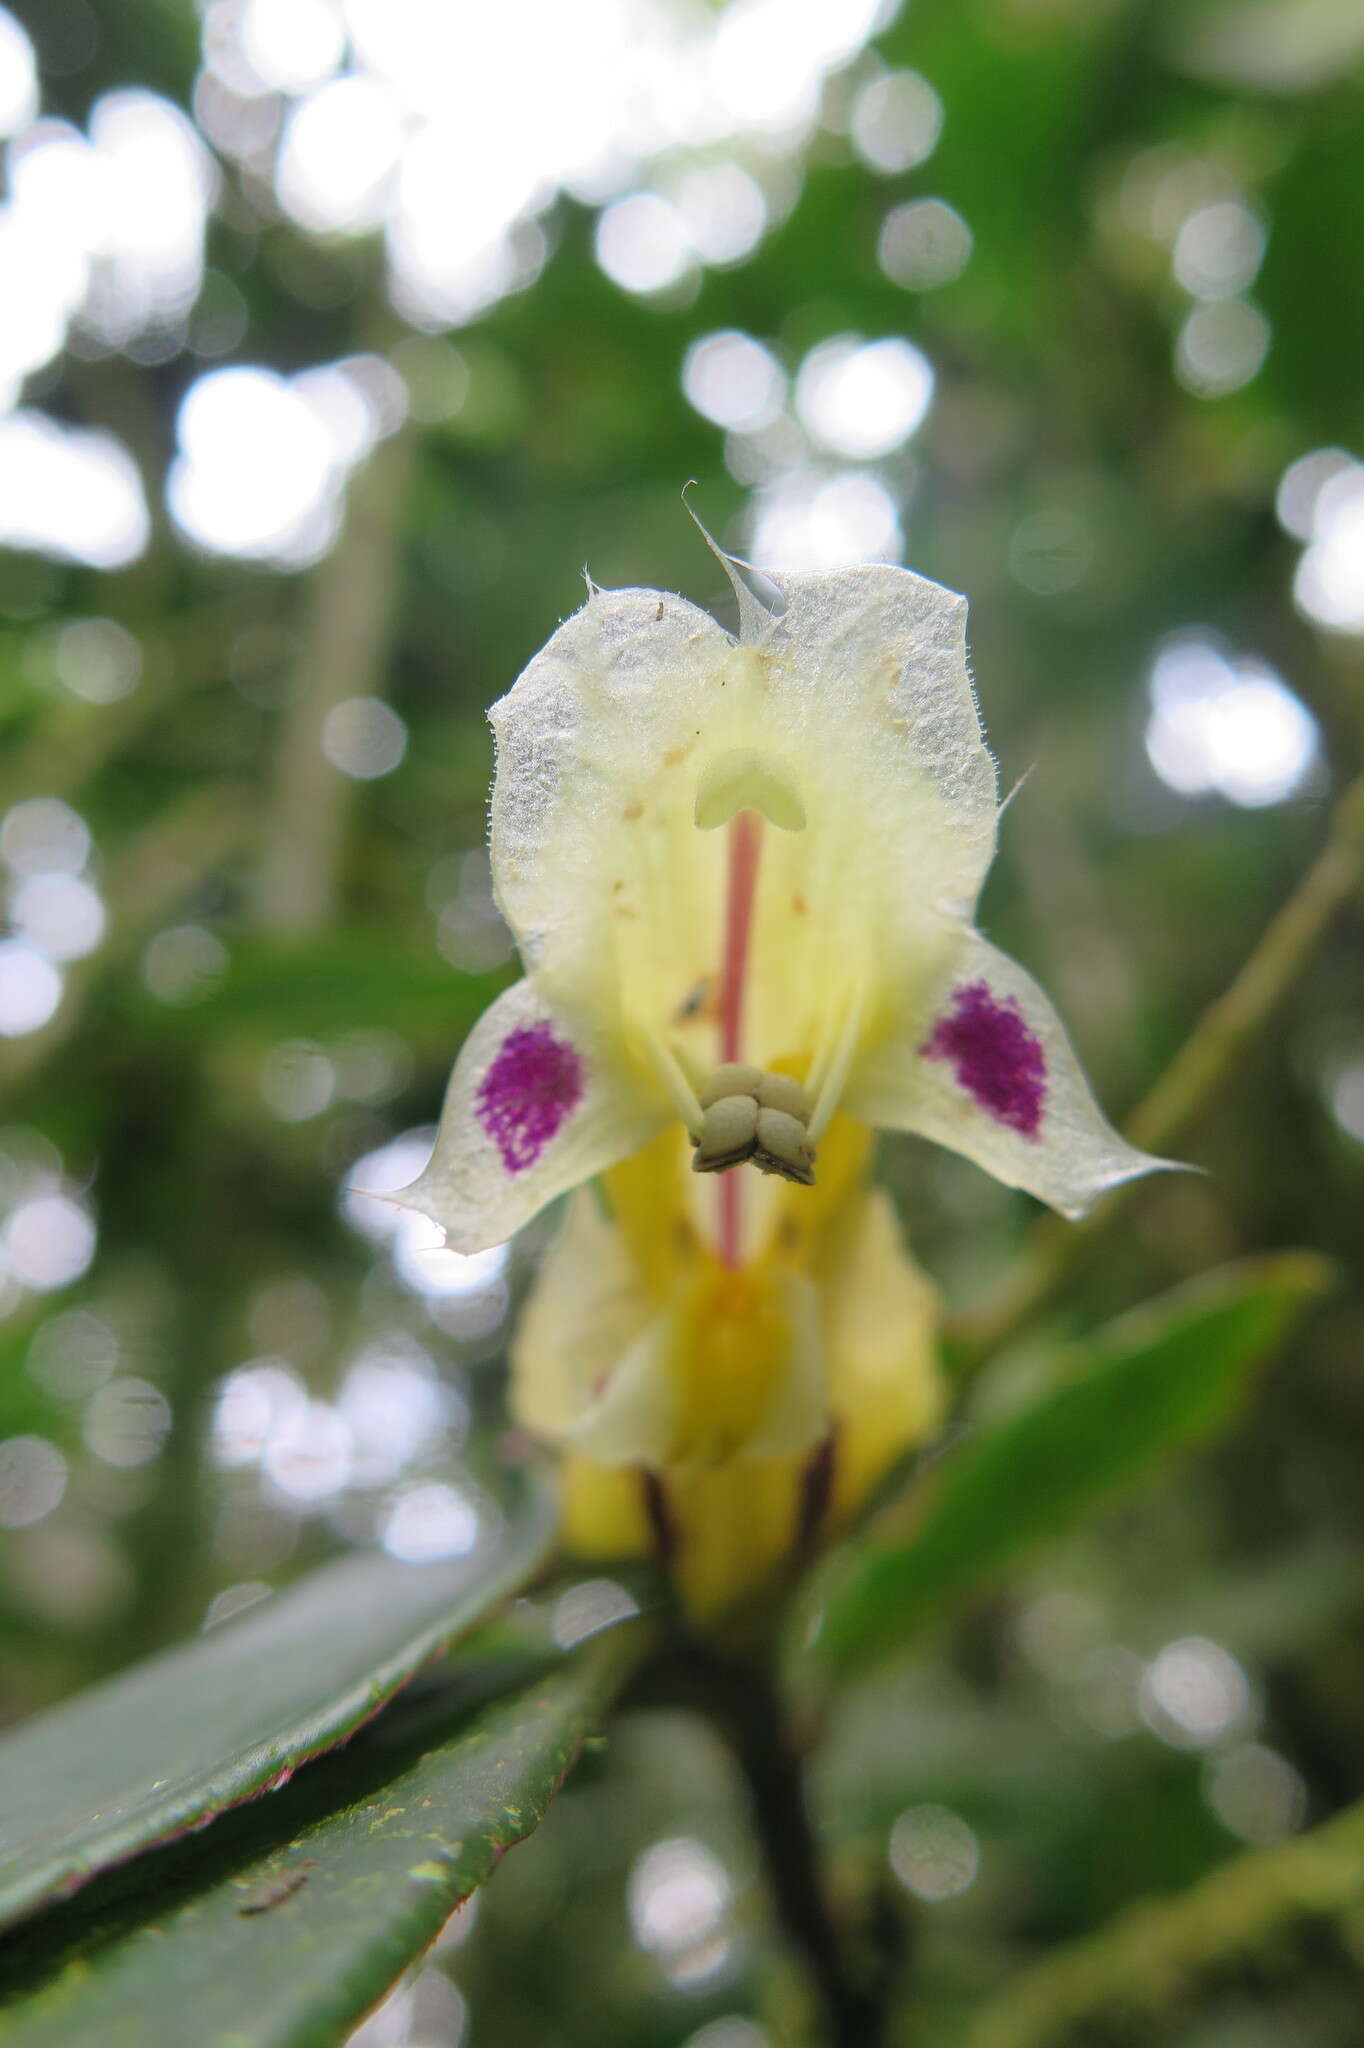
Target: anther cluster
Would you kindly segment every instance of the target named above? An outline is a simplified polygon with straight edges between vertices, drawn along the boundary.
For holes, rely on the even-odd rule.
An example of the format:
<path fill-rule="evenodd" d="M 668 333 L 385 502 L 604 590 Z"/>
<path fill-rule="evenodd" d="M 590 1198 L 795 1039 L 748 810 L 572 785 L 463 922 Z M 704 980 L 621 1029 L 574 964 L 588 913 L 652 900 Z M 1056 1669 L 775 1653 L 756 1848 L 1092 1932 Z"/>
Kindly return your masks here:
<path fill-rule="evenodd" d="M 815 1151 L 806 1134 L 812 1108 L 800 1083 L 787 1075 L 768 1073 L 745 1063 L 725 1063 L 716 1068 L 698 1097 L 704 1115 L 692 1162 L 695 1172 L 722 1172 L 750 1160 L 762 1171 L 808 1186 L 814 1183 Z"/>

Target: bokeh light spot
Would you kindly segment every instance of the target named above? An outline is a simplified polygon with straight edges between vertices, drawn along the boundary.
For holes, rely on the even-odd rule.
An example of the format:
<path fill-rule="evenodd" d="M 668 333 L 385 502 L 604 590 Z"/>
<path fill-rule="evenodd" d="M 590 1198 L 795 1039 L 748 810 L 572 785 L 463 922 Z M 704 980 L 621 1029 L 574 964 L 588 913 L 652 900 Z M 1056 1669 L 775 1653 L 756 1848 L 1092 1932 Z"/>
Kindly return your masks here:
<path fill-rule="evenodd" d="M 284 132 L 279 159 L 277 184 L 281 203 L 300 225 L 316 232 L 357 231 L 378 225 L 384 216 L 389 188 L 400 162 L 403 142 L 402 111 L 388 87 L 372 77 L 351 75 L 320 86 L 292 111 Z"/>
<path fill-rule="evenodd" d="M 882 270 L 890 280 L 906 290 L 927 291 L 945 286 L 960 276 L 970 261 L 974 244 L 971 229 L 962 215 L 942 198 L 928 197 L 907 202 L 893 209 L 882 224 L 876 251 Z"/>
<path fill-rule="evenodd" d="M 84 878 L 60 872 L 30 875 L 19 882 L 11 898 L 10 913 L 18 935 L 52 961 L 65 962 L 83 958 L 99 946 L 107 923 L 103 903 L 96 890 Z"/>
<path fill-rule="evenodd" d="M 1276 494 L 1276 512 L 1283 528 L 1297 539 L 1307 543 L 1317 537 L 1317 512 L 1328 485 L 1358 469 L 1353 457 L 1341 448 L 1329 447 L 1312 451 L 1294 461 L 1283 473 Z"/>
<path fill-rule="evenodd" d="M 1301 558 L 1294 578 L 1294 599 L 1298 609 L 1315 624 L 1329 631 L 1355 635 L 1364 633 L 1364 466 L 1347 459 L 1346 464 L 1317 479 L 1311 493 L 1311 544 Z"/>
<path fill-rule="evenodd" d="M 1231 297 L 1246 290 L 1254 281 L 1263 258 L 1267 237 L 1262 221 L 1241 200 L 1222 200 L 1196 209 L 1185 219 L 1176 240 L 1171 263 L 1175 278 L 1190 294 L 1209 301 Z"/>
<path fill-rule="evenodd" d="M 910 1807 L 898 1817 L 891 1831 L 888 1850 L 889 1866 L 905 1887 L 923 1901 L 934 1904 L 957 1896 L 969 1889 L 978 1874 L 980 1857 L 979 1844 L 973 1829 L 957 1814 L 945 1806 L 930 1803 Z"/>
<path fill-rule="evenodd" d="M 868 561 L 898 559 L 904 544 L 897 507 L 886 485 L 875 475 L 854 471 L 825 476 L 803 471 L 780 478 L 757 494 L 749 554 L 755 566 L 766 569 L 796 571 L 838 568 Z"/>
<path fill-rule="evenodd" d="M 682 369 L 682 389 L 693 407 L 712 422 L 728 429 L 749 432 L 764 427 L 780 416 L 786 390 L 786 377 L 774 354 L 756 339 L 736 330 L 726 330 L 702 337 L 689 348 Z"/>
<path fill-rule="evenodd" d="M 0 825 L 0 855 L 13 874 L 34 875 L 56 872 L 76 874 L 84 867 L 91 849 L 90 831 L 79 814 L 59 798 L 40 796 L 23 800 L 10 808 Z"/>
<path fill-rule="evenodd" d="M 55 668 L 59 680 L 74 696 L 93 704 L 106 705 L 123 699 L 136 688 L 142 673 L 142 650 L 136 638 L 124 627 L 111 619 L 75 619 L 60 627 L 55 639 Z"/>
<path fill-rule="evenodd" d="M 693 250 L 681 212 L 658 193 L 640 192 L 614 202 L 603 211 L 597 223 L 595 242 L 597 259 L 604 273 L 623 289 L 641 296 L 662 292 L 683 279 L 694 266 Z"/>
<path fill-rule="evenodd" d="M 449 1483 L 433 1482 L 404 1490 L 393 1504 L 383 1525 L 382 1544 L 389 1554 L 406 1562 L 417 1563 L 468 1555 L 477 1545 L 480 1533 L 480 1515 L 477 1502 L 467 1493 Z"/>
<path fill-rule="evenodd" d="M 887 175 L 902 173 L 925 161 L 935 148 L 943 126 L 944 112 L 941 100 L 930 84 L 915 71 L 905 70 L 881 75 L 864 86 L 853 103 L 850 134 L 856 151 L 870 168 Z"/>
<path fill-rule="evenodd" d="M 1243 1728 L 1252 1714 L 1252 1694 L 1244 1668 L 1221 1645 L 1201 1637 L 1185 1637 L 1166 1645 L 1147 1667 L 1140 1687 L 1141 1715 L 1153 1732 L 1173 1747 L 1208 1748 Z"/>
<path fill-rule="evenodd" d="M 725 1866 L 706 1845 L 692 1837 L 675 1837 L 656 1842 L 636 1860 L 628 1880 L 627 1903 L 632 1932 L 639 1946 L 669 1962 L 703 1946 L 717 1934 L 732 1902 L 733 1886 Z"/>
<path fill-rule="evenodd" d="M 1253 659 L 1232 659 L 1215 641 L 1194 634 L 1167 641 L 1157 654 L 1150 676 L 1151 715 L 1146 730 L 1146 752 L 1156 773 L 1168 786 L 1184 796 L 1216 792 L 1241 807 L 1256 808 L 1284 801 L 1301 787 L 1318 757 L 1318 728 L 1310 713 L 1267 664 Z"/>
<path fill-rule="evenodd" d="M 1209 1805 L 1228 1831 L 1244 1841 L 1259 1846 L 1281 1840 L 1299 1830 L 1307 1815 L 1308 1789 L 1299 1771 L 1276 1751 L 1260 1743 L 1246 1743 L 1210 1759 L 1206 1767 L 1205 1790 Z"/>
<path fill-rule="evenodd" d="M 344 457 L 319 410 L 291 382 L 270 370 L 244 365 L 207 372 L 192 385 L 181 405 L 178 421 L 179 454 L 168 473 L 166 492 L 171 513 L 186 536 L 207 551 L 299 566 L 314 559 L 331 544 L 338 518 L 337 492 L 344 472 Z"/>
<path fill-rule="evenodd" d="M 35 1435 L 19 1435 L 0 1442 L 0 1527 L 12 1530 L 29 1527 L 44 1519 L 61 1503 L 67 1485 L 67 1463 L 59 1449 L 45 1438 Z"/>
<path fill-rule="evenodd" d="M 932 399 L 935 373 L 924 354 L 899 336 L 865 344 L 857 335 L 842 335 L 819 345 L 805 359 L 797 375 L 795 398 L 797 412 L 811 437 L 833 452 L 861 460 L 886 455 L 902 445 L 923 422 Z"/>
<path fill-rule="evenodd" d="M 117 1468 L 132 1469 L 151 1463 L 160 1452 L 173 1420 L 169 1404 L 159 1389 L 143 1378 L 131 1376 L 112 1379 L 95 1393 L 86 1409 L 83 1430 L 86 1445 L 99 1460 Z"/>
<path fill-rule="evenodd" d="M 1222 397 L 1242 388 L 1258 374 L 1270 347 L 1271 332 L 1268 320 L 1258 307 L 1243 299 L 1231 298 L 1197 305 L 1188 315 L 1176 337 L 1175 368 L 1178 378 L 1193 395 L 1207 399 Z"/>
<path fill-rule="evenodd" d="M 122 568 L 144 552 L 150 533 L 150 520 L 140 474 L 128 451 L 109 433 L 68 427 L 36 411 L 20 411 L 0 420 L 0 543 L 103 570 Z"/>
<path fill-rule="evenodd" d="M 682 227 L 696 255 L 707 265 L 726 266 L 743 261 L 758 245 L 767 223 L 768 207 L 761 186 L 745 169 L 734 163 L 719 163 L 699 168 L 686 174 L 678 183 L 673 197 Z"/>
<path fill-rule="evenodd" d="M 34 119 L 38 109 L 38 86 L 33 47 L 23 28 L 8 9 L 0 8 L 0 137 L 14 135 Z"/>
<path fill-rule="evenodd" d="M 271 1111 L 285 1123 L 303 1122 L 319 1115 L 329 1107 L 335 1094 L 336 1072 L 332 1061 L 320 1047 L 307 1040 L 281 1041 L 268 1051 L 262 1063 L 259 1083 L 261 1095 Z"/>
<path fill-rule="evenodd" d="M 1094 542 L 1090 527 L 1076 514 L 1060 507 L 1040 510 L 1021 519 L 1009 539 L 1008 560 L 1011 573 L 1023 587 L 1040 596 L 1058 596 L 1083 584 L 1094 559 Z"/>
<path fill-rule="evenodd" d="M 173 1007 L 189 1006 L 208 997 L 221 981 L 230 961 L 227 949 L 213 933 L 198 924 L 171 927 L 153 936 L 144 950 L 140 966 L 143 983 L 154 998 Z"/>
<path fill-rule="evenodd" d="M 337 69 L 345 53 L 346 33 L 340 10 L 333 0 L 247 0 L 239 25 L 242 52 L 263 85 L 283 93 L 297 93 L 324 81 Z"/>
<path fill-rule="evenodd" d="M 20 1038 L 40 1029 L 56 1014 L 63 992 L 63 981 L 59 970 L 41 953 L 20 939 L 0 939 L 0 1037 Z"/>
<path fill-rule="evenodd" d="M 330 707 L 323 724 L 322 746 L 327 759 L 344 774 L 359 780 L 376 780 L 391 773 L 401 764 L 407 749 L 407 725 L 381 698 L 360 695 Z"/>

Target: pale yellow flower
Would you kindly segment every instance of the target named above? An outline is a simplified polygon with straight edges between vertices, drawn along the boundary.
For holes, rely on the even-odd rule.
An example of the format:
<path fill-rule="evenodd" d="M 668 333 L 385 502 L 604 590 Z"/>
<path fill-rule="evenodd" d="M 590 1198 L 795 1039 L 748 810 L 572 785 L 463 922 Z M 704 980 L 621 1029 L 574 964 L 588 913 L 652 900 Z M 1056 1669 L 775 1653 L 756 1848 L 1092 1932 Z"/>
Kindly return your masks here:
<path fill-rule="evenodd" d="M 863 1173 L 869 1127 L 919 1132 L 1074 1217 L 1106 1188 L 1161 1164 L 1127 1146 L 1100 1115 L 1055 1013 L 1032 979 L 972 928 L 973 909 L 996 844 L 997 790 L 965 663 L 965 601 L 903 569 L 883 566 L 774 579 L 780 608 L 765 609 L 727 560 L 740 606 L 737 640 L 685 600 L 651 590 L 593 591 L 490 713 L 498 741 L 491 847 L 495 887 L 527 971 L 477 1024 L 455 1065 L 431 1165 L 404 1197 L 468 1253 L 505 1239 L 555 1197 L 603 1175 L 608 1218 L 581 1192 L 547 1264 L 518 1341 L 517 1401 L 529 1426 L 567 1447 L 570 1520 L 582 1541 L 669 1518 L 701 1547 L 749 1546 L 753 1564 L 786 1553 L 820 1486 L 844 1509 L 933 1416 L 928 1295 Z M 696 1606 L 716 1605 L 736 1575 L 696 1565 Z M 663 1506 L 639 1473 L 668 1476 Z"/>

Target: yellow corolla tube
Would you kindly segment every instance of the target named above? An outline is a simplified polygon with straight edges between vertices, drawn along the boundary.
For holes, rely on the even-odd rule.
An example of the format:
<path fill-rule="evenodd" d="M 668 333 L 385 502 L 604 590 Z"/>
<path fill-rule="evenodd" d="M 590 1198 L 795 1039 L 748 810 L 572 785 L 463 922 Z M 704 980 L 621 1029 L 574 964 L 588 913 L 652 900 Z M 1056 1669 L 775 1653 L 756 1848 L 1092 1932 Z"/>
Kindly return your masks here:
<path fill-rule="evenodd" d="M 654 1556 L 666 1564 L 693 1619 L 706 1623 L 790 1573 L 858 1507 L 896 1461 L 933 1432 L 943 1401 L 935 1349 L 936 1295 L 905 1251 L 888 1197 L 865 1181 L 868 1135 L 838 1118 L 825 1141 L 829 1169 L 819 1189 L 782 1188 L 769 1214 L 766 1241 L 751 1261 L 727 1268 L 692 1225 L 685 1155 L 669 1134 L 605 1177 L 605 1205 L 579 1191 L 525 1305 L 513 1344 L 513 1403 L 523 1425 L 564 1452 L 565 1540 L 581 1555 L 599 1558 Z"/>
<path fill-rule="evenodd" d="M 716 1612 L 834 1525 L 935 1418 L 931 1299 L 866 1171 L 872 1127 L 919 1132 L 1074 1217 L 1108 1187 L 1162 1164 L 1130 1148 L 1102 1118 L 1053 1009 L 1032 979 L 972 929 L 973 910 L 995 847 L 998 795 L 966 665 L 964 600 L 908 571 L 886 565 L 773 579 L 780 603 L 769 611 L 726 557 L 740 609 L 737 639 L 684 600 L 651 590 L 593 591 L 490 713 L 498 744 L 490 845 L 496 895 L 520 947 L 526 975 L 479 1020 L 454 1067 L 431 1164 L 398 1199 L 434 1218 L 465 1253 L 503 1241 L 558 1195 L 573 1196 L 515 1340 L 515 1403 L 526 1426 L 563 1449 L 569 1534 L 592 1553 L 650 1548 L 666 1556 L 695 1613 Z"/>

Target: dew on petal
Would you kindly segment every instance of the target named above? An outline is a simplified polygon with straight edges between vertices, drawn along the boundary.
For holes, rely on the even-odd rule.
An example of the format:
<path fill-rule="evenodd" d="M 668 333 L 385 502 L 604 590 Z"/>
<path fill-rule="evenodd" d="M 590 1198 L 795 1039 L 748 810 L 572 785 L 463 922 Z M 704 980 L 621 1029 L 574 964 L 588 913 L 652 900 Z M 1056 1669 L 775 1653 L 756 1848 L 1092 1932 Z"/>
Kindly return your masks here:
<path fill-rule="evenodd" d="M 583 1096 L 583 1061 L 572 1045 L 556 1036 L 548 1022 L 515 1028 L 504 1040 L 477 1091 L 477 1113 L 480 1124 L 496 1145 L 508 1173 L 523 1171 L 536 1162 Z"/>
<path fill-rule="evenodd" d="M 950 1062 L 958 1082 L 986 1113 L 1027 1139 L 1038 1138 L 1046 1092 L 1046 1063 L 1042 1045 L 1029 1029 L 1015 998 L 996 999 L 984 981 L 967 984 L 955 990 L 950 1011 L 940 1018 L 921 1052 L 927 1057 Z"/>

